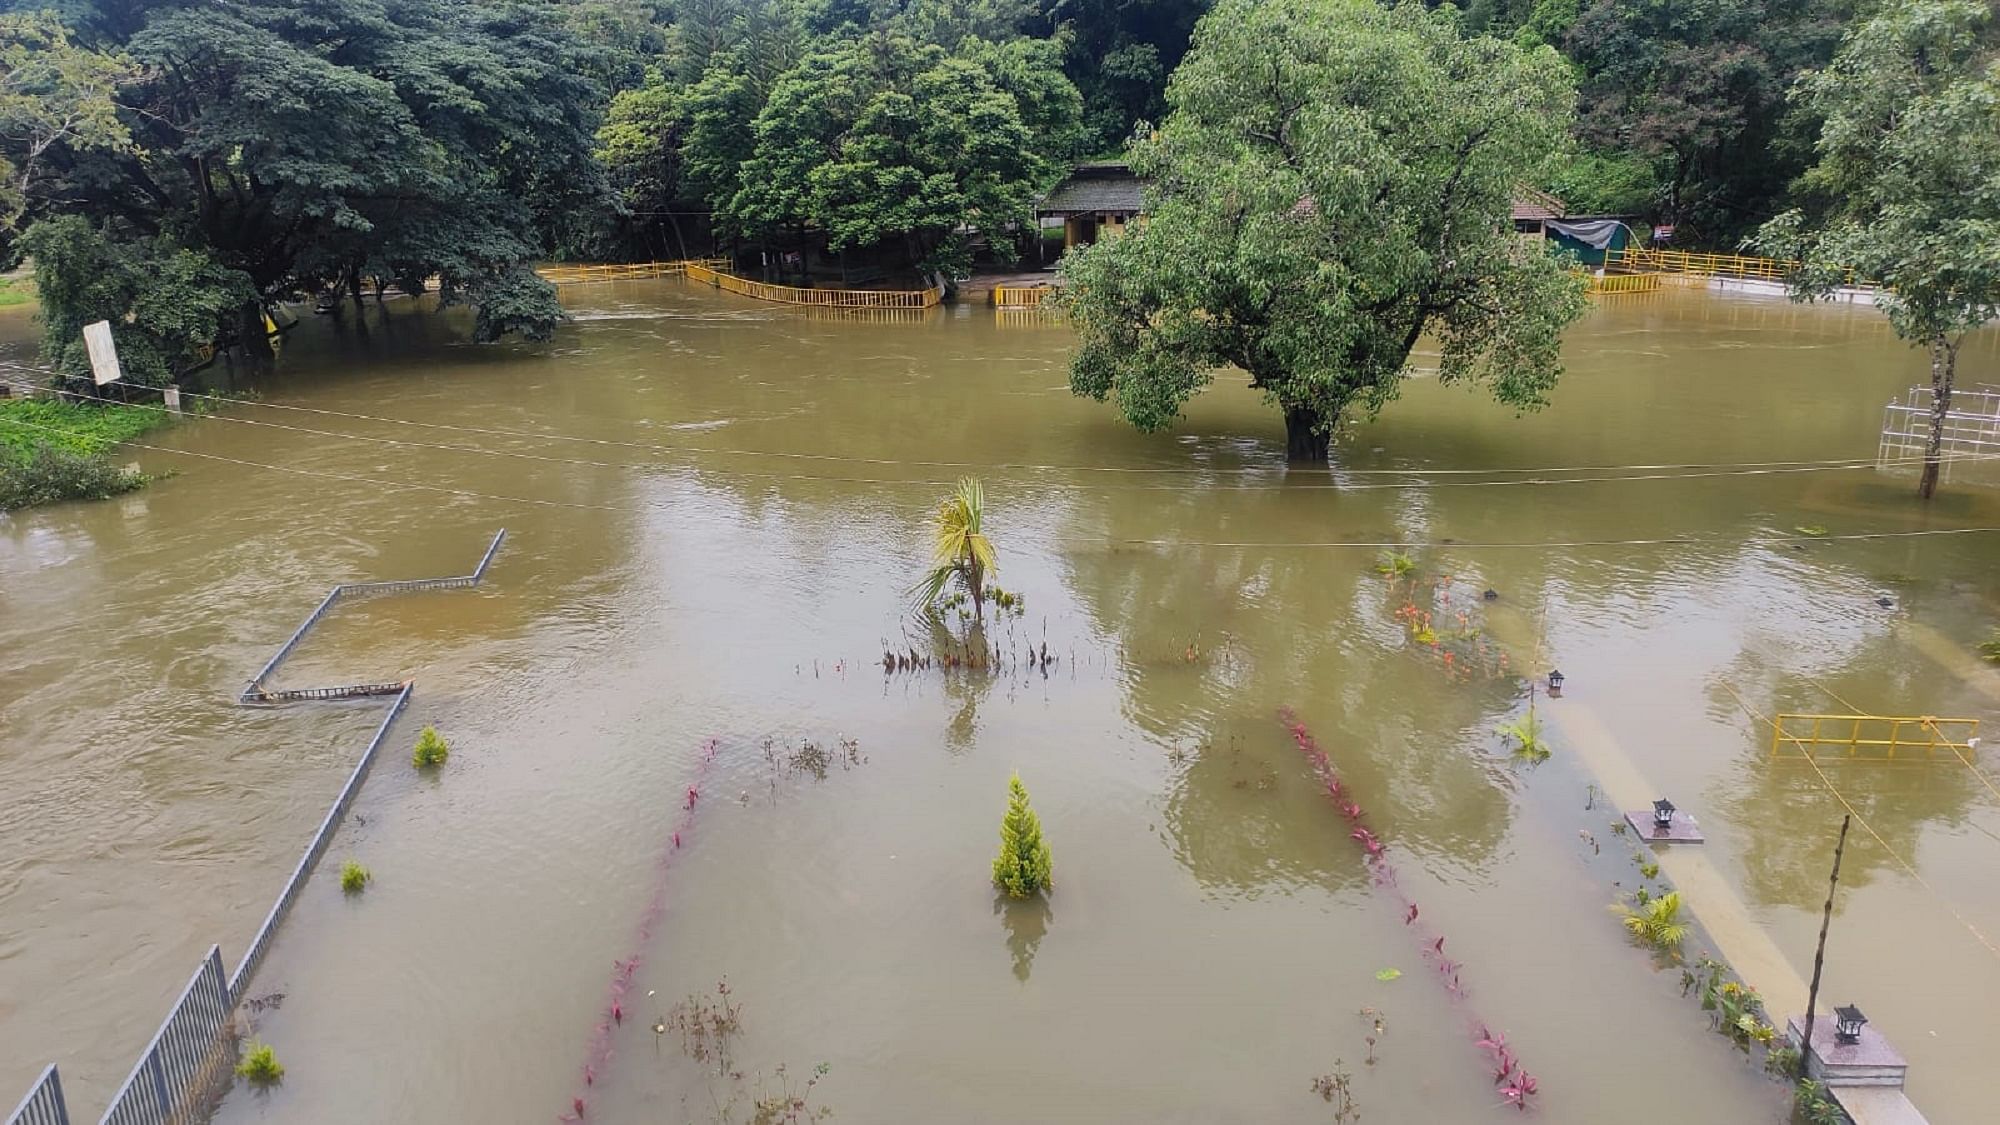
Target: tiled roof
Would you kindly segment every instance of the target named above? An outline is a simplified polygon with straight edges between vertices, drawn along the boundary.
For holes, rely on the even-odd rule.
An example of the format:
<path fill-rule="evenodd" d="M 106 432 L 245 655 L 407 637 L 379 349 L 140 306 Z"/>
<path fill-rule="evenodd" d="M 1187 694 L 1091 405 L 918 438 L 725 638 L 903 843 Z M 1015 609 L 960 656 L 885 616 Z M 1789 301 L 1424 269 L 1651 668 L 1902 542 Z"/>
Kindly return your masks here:
<path fill-rule="evenodd" d="M 1562 201 L 1554 196 L 1523 185 L 1515 189 L 1510 217 L 1516 222 L 1525 221 L 1534 222 L 1564 218 L 1566 209 Z"/>
<path fill-rule="evenodd" d="M 1100 212 L 1137 213 L 1141 208 L 1143 183 L 1122 163 L 1079 164 L 1066 179 L 1055 187 L 1037 207 L 1038 213 L 1067 215 Z"/>

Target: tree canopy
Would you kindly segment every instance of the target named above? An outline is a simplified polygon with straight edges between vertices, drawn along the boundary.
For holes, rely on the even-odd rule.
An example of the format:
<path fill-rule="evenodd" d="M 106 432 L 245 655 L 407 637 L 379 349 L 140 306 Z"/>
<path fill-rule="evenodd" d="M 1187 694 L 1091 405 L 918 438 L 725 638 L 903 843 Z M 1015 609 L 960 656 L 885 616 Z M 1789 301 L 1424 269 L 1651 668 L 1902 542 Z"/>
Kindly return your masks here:
<path fill-rule="evenodd" d="M 115 80 L 116 112 L 92 98 L 94 129 L 72 128 L 40 146 L 10 131 L 7 158 L 34 171 L 25 206 L 32 218 L 63 212 L 87 220 L 98 247 L 73 226 L 41 243 L 44 254 L 120 258 L 128 248 L 168 241 L 239 278 L 249 296 L 212 331 L 260 346 L 265 303 L 370 275 L 416 284 L 436 277 L 446 300 L 475 303 L 481 339 L 512 331 L 544 337 L 561 315 L 551 289 L 526 271 L 563 215 L 596 204 L 603 179 L 590 153 L 602 93 L 587 77 L 582 49 L 547 7 L 420 0 L 216 0 L 149 5 L 136 29 L 69 71 L 83 94 Z M 40 265 L 61 272 L 65 264 L 53 257 Z"/>
<path fill-rule="evenodd" d="M 1919 493 L 1932 496 L 1939 476 L 1943 424 L 1951 401 L 1958 350 L 1967 333 L 2000 318 L 2000 38 L 1991 7 L 1973 0 L 1890 0 L 1849 32 L 1831 66 L 1803 78 L 1795 94 L 1803 106 L 1824 119 L 1815 162 L 1803 181 L 1813 197 L 1813 213 L 1791 209 L 1764 226 L 1759 242 L 1771 253 L 1803 259 L 1792 288 L 1803 299 L 1821 298 L 1855 274 L 1886 286 L 1876 297 L 1899 337 L 1929 351 L 1933 394 L 1930 439 Z"/>
<path fill-rule="evenodd" d="M 1115 401 L 1126 419 L 1144 430 L 1162 429 L 1225 364 L 1241 370 L 1284 414 L 1291 457 L 1324 461 L 1332 429 L 1351 402 L 1375 410 L 1394 396 L 1420 335 L 1431 332 L 1440 346 L 1439 377 L 1444 382 L 1484 381 L 1500 401 L 1523 408 L 1539 405 L 1559 374 L 1559 334 L 1583 309 L 1579 283 L 1540 247 L 1517 238 L 1508 219 L 1512 193 L 1564 135 L 1574 92 L 1556 53 L 1486 37 L 1461 38 L 1450 16 L 1407 5 L 1388 10 L 1365 0 L 1224 0 L 1199 24 L 1193 48 L 1169 85 L 1167 117 L 1157 133 L 1133 146 L 1135 169 L 1152 181 L 1145 225 L 1065 259 L 1070 311 L 1080 338 L 1070 375 L 1076 393 Z"/>

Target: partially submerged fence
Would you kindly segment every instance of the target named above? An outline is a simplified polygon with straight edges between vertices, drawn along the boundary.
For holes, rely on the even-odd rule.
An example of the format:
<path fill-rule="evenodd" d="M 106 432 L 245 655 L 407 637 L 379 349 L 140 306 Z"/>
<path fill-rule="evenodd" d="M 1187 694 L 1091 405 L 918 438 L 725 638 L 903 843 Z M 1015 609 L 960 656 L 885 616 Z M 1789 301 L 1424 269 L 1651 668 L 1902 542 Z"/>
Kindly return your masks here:
<path fill-rule="evenodd" d="M 1057 291 L 1054 286 L 1040 285 L 1029 287 L 995 286 L 992 291 L 992 304 L 998 309 L 1033 309 L 1043 307 L 1051 302 Z"/>
<path fill-rule="evenodd" d="M 12 1125 L 70 1125 L 57 1065 L 49 1064 L 7 1120 Z"/>
<path fill-rule="evenodd" d="M 886 308 L 927 309 L 940 303 L 943 296 L 943 286 L 913 291 L 814 289 L 777 285 L 745 279 L 699 263 L 688 263 L 684 273 L 689 280 L 708 284 L 725 291 L 761 300 L 789 304 L 841 309 L 873 309 Z"/>
<path fill-rule="evenodd" d="M 208 1105 L 222 1092 L 224 1078 L 231 1073 L 231 1054 L 222 1032 L 233 1007 L 231 988 L 225 979 L 219 947 L 212 946 L 106 1112 L 100 1125 L 171 1125 L 205 1118 Z"/>
<path fill-rule="evenodd" d="M 427 579 L 337 584 L 239 693 L 238 702 L 244 704 L 277 702 L 293 699 L 326 699 L 390 693 L 404 685 L 358 685 L 329 688 L 296 689 L 286 692 L 272 692 L 264 687 L 264 682 L 290 654 L 307 633 L 342 597 L 425 590 L 469 587 L 479 583 L 504 540 L 507 531 L 503 529 L 497 532 L 476 568 L 466 575 Z"/>
<path fill-rule="evenodd" d="M 1883 761 L 1916 758 L 1929 759 L 1944 751 L 1977 745 L 1978 718 L 1947 718 L 1932 716 L 1884 716 L 1849 714 L 1815 714 L 1781 713 L 1773 721 L 1772 757 L 1828 758 L 1828 747 L 1847 759 Z"/>
<path fill-rule="evenodd" d="M 550 264 L 537 267 L 536 273 L 545 280 L 557 285 L 597 282 L 640 280 L 683 275 L 689 265 L 698 265 L 710 268 L 725 268 L 728 259 L 698 259 L 691 261 L 658 261 L 637 263 L 587 264 Z"/>
<path fill-rule="evenodd" d="M 1657 292 L 1664 288 L 1659 274 L 1594 274 L 1589 276 L 1586 292 L 1590 294 L 1621 294 Z"/>
<path fill-rule="evenodd" d="M 1606 251 L 1605 270 L 1686 274 L 1784 283 L 1802 267 L 1799 261 L 1753 256 L 1628 247 Z M 1873 289 L 1872 283 L 1857 276 L 1853 268 L 1848 268 L 1840 284 L 1844 288 Z"/>
<path fill-rule="evenodd" d="M 1982 385 L 1953 391 L 1943 422 L 1940 445 L 1941 479 L 1951 481 L 1954 467 L 1963 461 L 1990 476 L 2000 461 L 2000 387 Z M 1894 472 L 1917 472 L 1927 459 L 1935 401 L 1932 388 L 1920 384 L 1886 406 L 1878 446 L 1878 470 Z"/>
<path fill-rule="evenodd" d="M 335 603 L 345 596 L 473 586 L 482 580 L 507 534 L 504 528 L 496 533 L 476 568 L 470 574 L 433 579 L 337 584 L 269 659 L 237 699 L 243 705 L 295 699 L 331 699 L 394 693 L 396 697 L 318 826 L 232 975 L 225 976 L 219 947 L 212 946 L 107 1110 L 99 1125 L 176 1125 L 205 1119 L 233 1075 L 233 1045 L 227 1033 L 233 1008 L 245 998 L 250 980 L 356 798 L 390 730 L 412 696 L 413 681 L 273 691 L 261 686 Z M 70 1118 L 56 1065 L 48 1066 L 10 1117 L 6 1125 L 69 1125 Z"/>

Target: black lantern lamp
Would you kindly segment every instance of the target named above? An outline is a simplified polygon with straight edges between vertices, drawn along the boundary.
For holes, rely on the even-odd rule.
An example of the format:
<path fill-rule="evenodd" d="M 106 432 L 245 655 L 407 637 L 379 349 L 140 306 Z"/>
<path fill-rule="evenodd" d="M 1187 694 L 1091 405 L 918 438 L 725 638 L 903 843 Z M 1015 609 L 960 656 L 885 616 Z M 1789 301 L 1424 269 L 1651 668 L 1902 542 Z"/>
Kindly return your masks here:
<path fill-rule="evenodd" d="M 1552 695 L 1560 693 L 1565 677 L 1559 670 L 1552 669 L 1547 677 L 1548 686 Z"/>
<path fill-rule="evenodd" d="M 1858 1007 L 1848 1005 L 1835 1008 L 1836 1024 L 1836 1042 L 1853 1044 L 1859 1041 L 1863 1027 L 1868 1020 Z"/>
<path fill-rule="evenodd" d="M 1664 832 L 1670 828 L 1677 807 L 1669 800 L 1663 798 L 1653 802 L 1653 812 L 1652 817 L 1654 825 L 1657 831 Z"/>

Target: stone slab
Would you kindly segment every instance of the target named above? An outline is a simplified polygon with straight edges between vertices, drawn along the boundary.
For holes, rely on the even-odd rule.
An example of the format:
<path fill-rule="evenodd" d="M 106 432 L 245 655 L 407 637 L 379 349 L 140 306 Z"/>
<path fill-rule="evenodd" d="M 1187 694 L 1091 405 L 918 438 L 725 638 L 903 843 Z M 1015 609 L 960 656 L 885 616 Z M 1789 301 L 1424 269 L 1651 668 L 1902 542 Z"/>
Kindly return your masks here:
<path fill-rule="evenodd" d="M 1646 842 L 1677 844 L 1702 844 L 1705 839 L 1695 818 L 1683 811 L 1676 810 L 1669 825 L 1663 830 L 1654 825 L 1651 808 L 1642 810 L 1629 810 L 1624 813 L 1625 820 L 1639 840 Z"/>
<path fill-rule="evenodd" d="M 1927 1120 L 1901 1090 L 1882 1087 L 1829 1088 L 1829 1092 L 1855 1125 L 1928 1125 Z"/>

